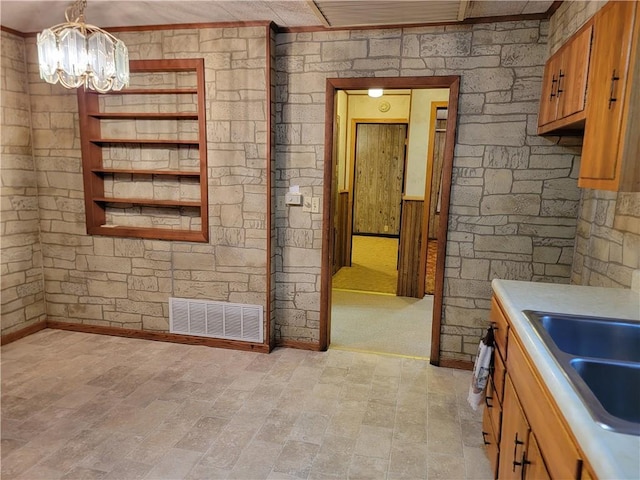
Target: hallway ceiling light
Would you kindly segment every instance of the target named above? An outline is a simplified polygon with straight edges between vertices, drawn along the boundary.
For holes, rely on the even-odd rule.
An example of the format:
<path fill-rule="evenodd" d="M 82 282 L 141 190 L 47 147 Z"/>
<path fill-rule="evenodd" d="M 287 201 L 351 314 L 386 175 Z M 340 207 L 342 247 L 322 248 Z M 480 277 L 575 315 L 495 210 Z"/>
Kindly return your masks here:
<path fill-rule="evenodd" d="M 98 27 L 85 23 L 84 12 L 87 0 L 78 0 L 65 11 L 66 22 L 46 29 L 37 35 L 37 42 L 40 77 L 52 85 L 59 82 L 63 86 L 70 89 L 82 86 L 103 93 L 113 90 L 118 91 L 129 84 L 129 67 L 128 50 L 122 41 Z"/>
<path fill-rule="evenodd" d="M 368 90 L 368 95 L 373 98 L 378 98 L 382 96 L 383 94 L 383 89 L 379 88 L 371 88 L 369 89 Z"/>

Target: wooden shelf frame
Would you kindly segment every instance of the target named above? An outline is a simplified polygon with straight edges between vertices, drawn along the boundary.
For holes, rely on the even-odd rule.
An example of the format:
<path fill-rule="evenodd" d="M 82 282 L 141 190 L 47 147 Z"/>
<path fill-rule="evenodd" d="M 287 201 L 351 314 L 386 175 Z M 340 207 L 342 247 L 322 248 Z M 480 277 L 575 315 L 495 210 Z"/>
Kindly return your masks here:
<path fill-rule="evenodd" d="M 87 233 L 91 235 L 102 235 L 180 241 L 205 242 L 209 240 L 208 219 L 207 152 L 206 134 L 204 58 L 191 59 L 137 60 L 130 61 L 131 73 L 192 72 L 196 80 L 196 88 L 134 88 L 110 93 L 106 95 L 145 95 L 188 94 L 195 95 L 196 112 L 104 112 L 100 111 L 99 93 L 90 90 L 78 89 L 78 97 Z M 199 154 L 199 169 L 192 171 L 152 169 L 104 168 L 103 163 L 103 147 L 112 144 L 169 147 L 197 147 Z M 104 179 L 118 174 L 154 177 L 159 176 L 181 178 L 193 178 L 199 181 L 199 201 L 171 200 L 148 198 L 113 198 L 105 195 Z M 107 208 L 109 204 L 126 204 L 156 206 L 175 209 L 188 208 L 198 208 L 200 215 L 200 229 L 192 230 L 111 225 L 106 224 Z M 101 134 L 101 120 L 185 120 L 198 122 L 198 138 L 193 140 L 169 139 L 104 138 Z"/>

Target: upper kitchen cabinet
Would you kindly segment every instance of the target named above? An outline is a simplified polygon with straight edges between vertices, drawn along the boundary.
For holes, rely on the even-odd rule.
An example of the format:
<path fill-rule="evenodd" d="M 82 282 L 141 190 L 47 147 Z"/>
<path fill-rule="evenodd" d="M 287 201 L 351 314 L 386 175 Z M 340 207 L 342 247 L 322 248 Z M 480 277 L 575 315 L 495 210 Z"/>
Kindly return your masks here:
<path fill-rule="evenodd" d="M 585 188 L 619 191 L 640 191 L 640 105 L 640 53 L 638 44 L 640 40 L 640 2 L 611 1 L 595 15 L 591 64 L 589 72 L 585 130 L 578 186 Z"/>
<path fill-rule="evenodd" d="M 586 112 L 585 103 L 593 27 L 591 21 L 584 26 L 548 60 L 545 66 L 538 122 L 538 134 L 544 134 L 561 130 L 581 129 L 584 125 Z"/>

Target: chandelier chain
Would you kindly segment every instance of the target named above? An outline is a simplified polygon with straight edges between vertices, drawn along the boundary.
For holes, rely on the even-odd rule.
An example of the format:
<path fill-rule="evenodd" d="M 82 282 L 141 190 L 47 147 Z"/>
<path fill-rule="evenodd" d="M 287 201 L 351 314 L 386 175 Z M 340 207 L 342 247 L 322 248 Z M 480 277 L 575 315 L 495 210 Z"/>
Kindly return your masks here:
<path fill-rule="evenodd" d="M 68 7 L 65 11 L 65 17 L 67 22 L 74 23 L 84 23 L 84 11 L 87 4 L 87 0 L 76 0 L 76 2 Z"/>

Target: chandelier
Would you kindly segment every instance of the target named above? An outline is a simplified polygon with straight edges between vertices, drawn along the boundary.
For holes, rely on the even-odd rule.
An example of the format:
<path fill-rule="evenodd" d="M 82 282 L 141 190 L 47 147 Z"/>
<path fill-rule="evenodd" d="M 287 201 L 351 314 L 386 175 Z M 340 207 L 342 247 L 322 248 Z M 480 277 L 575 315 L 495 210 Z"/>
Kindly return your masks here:
<path fill-rule="evenodd" d="M 113 90 L 118 91 L 129 84 L 129 67 L 128 50 L 122 41 L 98 27 L 84 23 L 84 14 L 87 0 L 77 0 L 74 4 L 68 7 L 65 12 L 66 22 L 44 30 L 37 35 L 37 42 L 40 77 L 50 84 L 59 83 L 69 89 L 82 86 L 103 93 Z"/>

